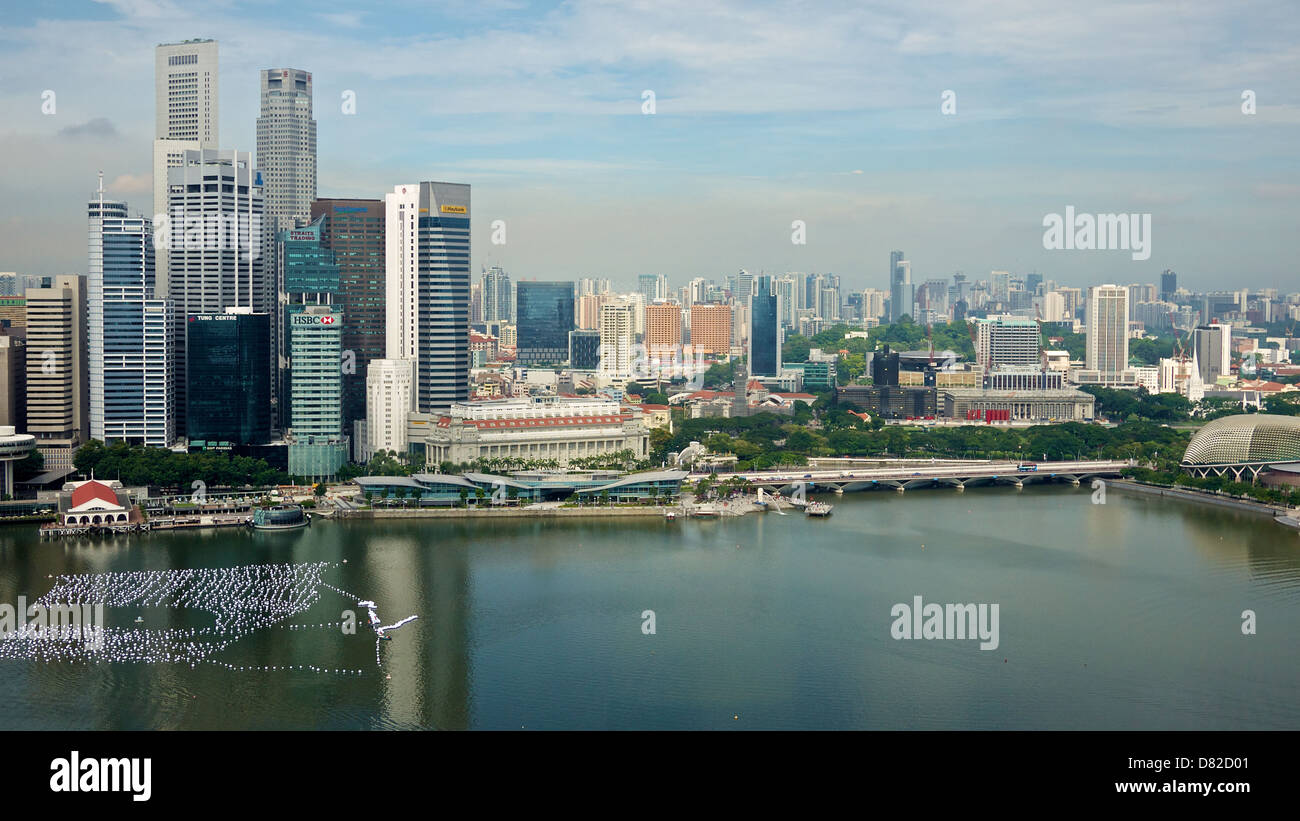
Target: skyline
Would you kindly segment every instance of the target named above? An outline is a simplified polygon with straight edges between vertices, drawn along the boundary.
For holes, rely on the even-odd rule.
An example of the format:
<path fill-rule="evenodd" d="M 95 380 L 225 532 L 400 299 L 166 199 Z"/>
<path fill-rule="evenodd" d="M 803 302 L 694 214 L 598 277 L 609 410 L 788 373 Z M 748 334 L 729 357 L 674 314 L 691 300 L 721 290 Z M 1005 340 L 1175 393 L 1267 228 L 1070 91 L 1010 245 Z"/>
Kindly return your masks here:
<path fill-rule="evenodd" d="M 0 101 L 11 115 L 0 134 L 5 200 L 0 239 L 10 251 L 0 268 L 38 275 L 84 271 L 84 206 L 99 170 L 105 171 L 107 194 L 149 215 L 155 45 L 210 37 L 220 44 L 220 148 L 253 151 L 260 69 L 290 67 L 312 72 L 319 134 L 319 197 L 379 198 L 406 179 L 447 180 L 476 187 L 472 271 L 499 264 L 517 281 L 606 277 L 632 291 L 639 273 L 662 273 L 677 287 L 697 276 L 798 271 L 840 274 L 846 290 L 887 289 L 888 251 L 907 248 L 914 283 L 960 271 L 977 280 L 992 270 L 1035 272 L 1073 288 L 1105 282 L 1152 282 L 1168 267 L 1193 291 L 1232 285 L 1290 290 L 1300 277 L 1283 244 L 1300 204 L 1300 163 L 1290 149 L 1300 117 L 1297 92 L 1268 79 L 1300 74 L 1291 45 L 1300 29 L 1280 2 L 1235 15 L 1231 5 L 1172 8 L 1096 6 L 1085 12 L 924 6 L 905 11 L 841 7 L 811 20 L 779 9 L 722 3 L 691 9 L 692 30 L 682 30 L 675 4 L 635 7 L 579 2 L 543 7 L 506 3 L 428 11 L 411 5 L 345 14 L 340 3 L 297 17 L 298 31 L 275 30 L 277 10 L 236 2 L 218 4 L 200 25 L 168 0 L 124 0 L 51 9 L 14 9 L 0 31 L 7 82 Z M 1152 214 L 1150 259 L 1115 251 L 1046 251 L 1042 219 L 1072 206 L 1080 212 Z M 806 222 L 807 245 L 790 243 L 794 219 Z M 507 244 L 491 243 L 492 222 L 506 221 Z M 1256 92 L 1257 113 L 1242 114 L 1242 90 Z M 955 90 L 956 114 L 941 114 L 942 92 Z M 356 115 L 340 111 L 344 91 L 355 91 Z M 56 113 L 41 114 L 44 90 L 56 93 Z M 655 114 L 642 114 L 645 89 L 655 90 Z M 84 53 L 55 43 L 87 42 Z"/>

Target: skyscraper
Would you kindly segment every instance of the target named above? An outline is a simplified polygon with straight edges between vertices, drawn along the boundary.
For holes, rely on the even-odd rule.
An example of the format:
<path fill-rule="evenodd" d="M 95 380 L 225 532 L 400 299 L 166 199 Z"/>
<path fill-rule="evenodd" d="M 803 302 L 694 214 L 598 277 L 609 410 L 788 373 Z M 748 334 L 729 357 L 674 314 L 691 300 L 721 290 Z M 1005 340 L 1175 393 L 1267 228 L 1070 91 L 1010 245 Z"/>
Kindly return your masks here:
<path fill-rule="evenodd" d="M 498 266 L 483 270 L 482 277 L 483 322 L 514 321 L 513 301 L 513 292 L 510 279 L 507 273 Z"/>
<path fill-rule="evenodd" d="M 1231 375 L 1232 328 L 1228 324 L 1214 324 L 1197 326 L 1193 332 L 1193 347 L 1197 362 L 1197 366 L 1202 383 L 1214 386 L 1219 377 Z"/>
<path fill-rule="evenodd" d="M 892 251 L 890 257 L 891 261 L 890 282 L 891 286 L 890 295 L 890 312 L 889 317 L 891 322 L 898 322 L 904 314 L 910 316 L 913 310 L 914 290 L 911 278 L 910 263 L 903 258 L 903 251 Z"/>
<path fill-rule="evenodd" d="M 281 233 L 309 222 L 312 203 L 316 196 L 316 123 L 312 116 L 312 82 L 310 73 L 295 69 L 265 69 L 260 72 L 260 114 L 256 122 L 256 163 L 263 180 L 263 212 L 262 256 L 265 269 L 277 275 L 272 285 L 282 304 L 286 292 L 281 261 L 277 257 Z M 272 422 L 278 427 L 288 420 L 283 393 L 287 384 L 287 326 L 282 315 L 272 325 L 272 345 L 276 358 L 276 373 L 272 383 L 272 402 L 279 407 L 279 417 Z"/>
<path fill-rule="evenodd" d="M 633 364 L 632 348 L 634 339 L 634 305 L 624 301 L 618 301 L 604 304 L 600 310 L 600 370 L 603 374 L 617 378 L 625 378 L 631 376 Z"/>
<path fill-rule="evenodd" d="M 516 284 L 517 339 L 516 346 L 516 362 L 521 365 L 558 364 L 567 359 L 569 331 L 574 330 L 573 282 L 544 282 L 522 281 Z"/>
<path fill-rule="evenodd" d="M 339 289 L 335 303 L 343 313 L 342 357 L 344 432 L 354 434 L 355 423 L 366 418 L 366 376 L 369 363 L 386 356 L 386 279 L 385 202 L 377 199 L 326 199 L 315 200 L 311 209 L 311 220 L 323 219 L 321 234 L 323 247 L 333 252 L 338 271 Z"/>
<path fill-rule="evenodd" d="M 638 292 L 644 296 L 646 305 L 658 300 L 667 298 L 669 289 L 667 276 L 662 274 L 640 274 L 638 278 Z"/>
<path fill-rule="evenodd" d="M 187 387 L 186 435 L 192 447 L 225 447 L 266 443 L 271 436 L 270 372 L 266 365 L 270 360 L 270 314 L 253 312 L 249 307 L 238 307 L 218 313 L 192 314 L 187 317 Z"/>
<path fill-rule="evenodd" d="M 260 114 L 256 122 L 256 165 L 263 175 L 264 225 L 268 234 L 273 237 L 280 231 L 290 229 L 308 221 L 317 190 L 316 127 L 312 107 L 312 78 L 310 73 L 295 69 L 269 69 L 260 71 Z"/>
<path fill-rule="evenodd" d="M 1128 367 L 1128 291 L 1127 287 L 1108 284 L 1089 288 L 1087 302 L 1087 323 L 1086 364 L 1088 370 L 1097 372 L 1101 382 L 1118 382 L 1120 376 Z"/>
<path fill-rule="evenodd" d="M 1177 291 L 1177 277 L 1176 272 L 1167 269 L 1162 272 L 1160 280 L 1160 301 L 1169 302 Z"/>
<path fill-rule="evenodd" d="M 78 275 L 51 276 L 48 287 L 26 289 L 27 349 L 27 432 L 35 436 L 47 470 L 71 470 L 73 455 L 89 435 L 89 414 L 86 324 L 87 309 L 85 277 Z"/>
<path fill-rule="evenodd" d="M 760 276 L 755 280 L 753 293 L 750 300 L 750 361 L 749 373 L 753 376 L 779 376 L 781 367 L 781 343 L 779 300 L 772 288 L 772 277 Z"/>
<path fill-rule="evenodd" d="M 328 305 L 307 305 L 290 316 L 290 431 L 292 438 L 288 448 L 288 468 L 291 475 L 317 480 L 331 478 L 346 461 L 348 454 L 347 438 L 342 435 L 342 380 L 339 366 L 344 317 L 335 307 Z"/>
<path fill-rule="evenodd" d="M 998 366 L 1034 366 L 1040 364 L 1041 344 L 1039 325 L 1035 321 L 1008 317 L 996 317 L 977 320 L 976 353 L 977 363 L 985 373 Z"/>
<path fill-rule="evenodd" d="M 469 399 L 470 185 L 439 182 L 422 182 L 396 186 L 386 197 L 386 249 L 387 287 L 386 316 L 386 358 L 415 360 L 413 391 L 416 410 L 423 413 L 446 411 L 453 402 Z M 567 328 L 562 347 L 567 348 Z"/>
<path fill-rule="evenodd" d="M 182 164 L 186 150 L 213 149 L 218 148 L 218 44 L 215 40 L 196 39 L 175 43 L 157 45 L 155 52 L 155 124 L 153 154 L 153 211 L 155 215 L 167 213 L 169 205 L 168 184 L 168 169 Z M 167 294 L 168 248 L 162 247 L 157 250 L 156 264 L 158 297 Z"/>
<path fill-rule="evenodd" d="M 160 238 L 168 242 L 168 295 L 175 309 L 177 339 L 175 349 L 177 430 L 186 429 L 183 420 L 187 411 L 188 367 L 186 340 L 188 316 L 200 314 L 222 314 L 227 308 L 240 307 L 264 314 L 274 308 L 272 287 L 261 256 L 263 206 L 260 173 L 253 168 L 250 153 L 227 150 L 204 149 L 184 152 L 182 165 L 168 170 L 168 225 Z M 268 343 L 265 367 L 268 387 L 272 378 L 273 352 Z"/>
<path fill-rule="evenodd" d="M 280 418 L 272 421 L 278 427 L 291 425 L 291 335 L 296 326 L 295 317 L 313 306 L 331 306 L 339 293 L 339 270 L 333 250 L 324 247 L 323 234 L 324 216 L 307 225 L 280 231 L 274 258 L 278 266 L 277 280 L 280 284 L 280 298 L 277 302 L 276 328 L 273 332 L 273 344 L 277 346 L 279 385 L 272 388 L 277 393 Z M 324 329 L 325 336 L 341 338 L 343 315 L 339 316 Z M 340 344 L 335 369 L 340 371 L 344 364 Z"/>
<path fill-rule="evenodd" d="M 175 437 L 174 347 L 176 330 L 173 306 L 167 300 L 155 298 L 155 267 L 152 223 L 144 217 L 128 217 L 125 203 L 104 200 L 101 175 L 99 191 L 89 204 L 87 354 L 90 437 L 105 442 L 123 441 L 155 447 L 170 447 Z"/>

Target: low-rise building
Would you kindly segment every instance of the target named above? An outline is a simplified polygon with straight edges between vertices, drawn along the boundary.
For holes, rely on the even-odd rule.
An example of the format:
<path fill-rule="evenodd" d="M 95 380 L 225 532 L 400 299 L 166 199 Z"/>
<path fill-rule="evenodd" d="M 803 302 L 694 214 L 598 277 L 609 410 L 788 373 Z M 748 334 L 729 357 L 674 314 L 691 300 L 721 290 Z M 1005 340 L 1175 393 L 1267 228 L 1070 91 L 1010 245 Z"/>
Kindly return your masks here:
<path fill-rule="evenodd" d="M 1095 397 L 1087 392 L 1073 389 L 1028 391 L 954 388 L 943 391 L 943 416 L 956 419 L 988 419 L 988 411 L 1006 411 L 1001 417 L 1013 422 L 1091 422 L 1095 417 Z"/>
<path fill-rule="evenodd" d="M 648 429 L 641 412 L 624 409 L 617 400 L 548 396 L 544 397 L 453 403 L 445 415 L 411 414 L 407 433 L 412 450 L 423 449 L 428 464 L 448 462 L 459 464 L 486 459 L 553 460 L 564 466 L 572 459 L 603 455 L 630 450 L 637 460 L 647 458 L 649 451 Z"/>

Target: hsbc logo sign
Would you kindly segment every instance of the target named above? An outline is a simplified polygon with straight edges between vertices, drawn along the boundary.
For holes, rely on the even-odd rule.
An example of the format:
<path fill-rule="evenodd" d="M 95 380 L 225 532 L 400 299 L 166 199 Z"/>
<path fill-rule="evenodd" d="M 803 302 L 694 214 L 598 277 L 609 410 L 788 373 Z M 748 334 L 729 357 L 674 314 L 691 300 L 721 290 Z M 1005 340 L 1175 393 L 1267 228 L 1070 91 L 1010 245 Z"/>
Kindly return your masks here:
<path fill-rule="evenodd" d="M 293 315 L 292 320 L 292 324 L 296 326 L 305 325 L 333 325 L 340 317 L 332 315 L 300 314 Z"/>

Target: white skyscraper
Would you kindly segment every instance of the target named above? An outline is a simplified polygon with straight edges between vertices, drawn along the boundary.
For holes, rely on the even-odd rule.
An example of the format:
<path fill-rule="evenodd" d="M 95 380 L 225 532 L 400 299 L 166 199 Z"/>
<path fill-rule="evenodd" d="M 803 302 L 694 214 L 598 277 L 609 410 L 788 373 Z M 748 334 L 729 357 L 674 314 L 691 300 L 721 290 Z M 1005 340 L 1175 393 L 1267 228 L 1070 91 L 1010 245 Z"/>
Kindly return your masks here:
<path fill-rule="evenodd" d="M 1108 284 L 1089 288 L 1086 309 L 1087 321 L 1086 364 L 1088 371 L 1096 371 L 1101 382 L 1118 382 L 1121 374 L 1128 368 L 1129 316 L 1127 287 Z"/>
<path fill-rule="evenodd" d="M 625 378 L 631 375 L 633 362 L 632 348 L 634 339 L 635 315 L 635 306 L 628 302 L 620 301 L 603 304 L 600 309 L 600 370 L 602 374 L 618 378 Z"/>
<path fill-rule="evenodd" d="M 260 172 L 254 170 L 250 153 L 227 150 L 204 149 L 184 152 L 182 165 L 168 170 L 169 192 L 167 215 L 168 272 L 167 295 L 174 306 L 177 337 L 175 360 L 178 429 L 183 431 L 186 385 L 186 329 L 189 316 L 201 314 L 221 314 L 234 307 L 265 314 L 274 307 L 274 291 L 261 257 L 263 207 Z M 273 363 L 268 357 L 267 378 L 271 380 Z"/>
<path fill-rule="evenodd" d="M 256 123 L 256 163 L 264 179 L 265 230 L 272 243 L 280 231 L 293 228 L 310 221 L 311 204 L 317 196 L 317 131 L 312 108 L 312 74 L 298 69 L 268 69 L 260 71 L 260 114 Z"/>
<path fill-rule="evenodd" d="M 157 45 L 155 52 L 155 142 L 153 148 L 153 214 L 164 214 L 168 207 L 168 169 L 181 165 L 185 150 L 218 149 L 218 45 L 216 41 L 196 39 L 177 43 Z M 158 296 L 167 294 L 168 249 L 158 248 L 156 262 Z"/>
<path fill-rule="evenodd" d="M 423 182 L 396 186 L 386 197 L 386 358 L 415 360 L 414 389 L 416 409 L 423 413 L 444 411 L 454 402 L 469 399 L 470 185 L 449 183 Z"/>

